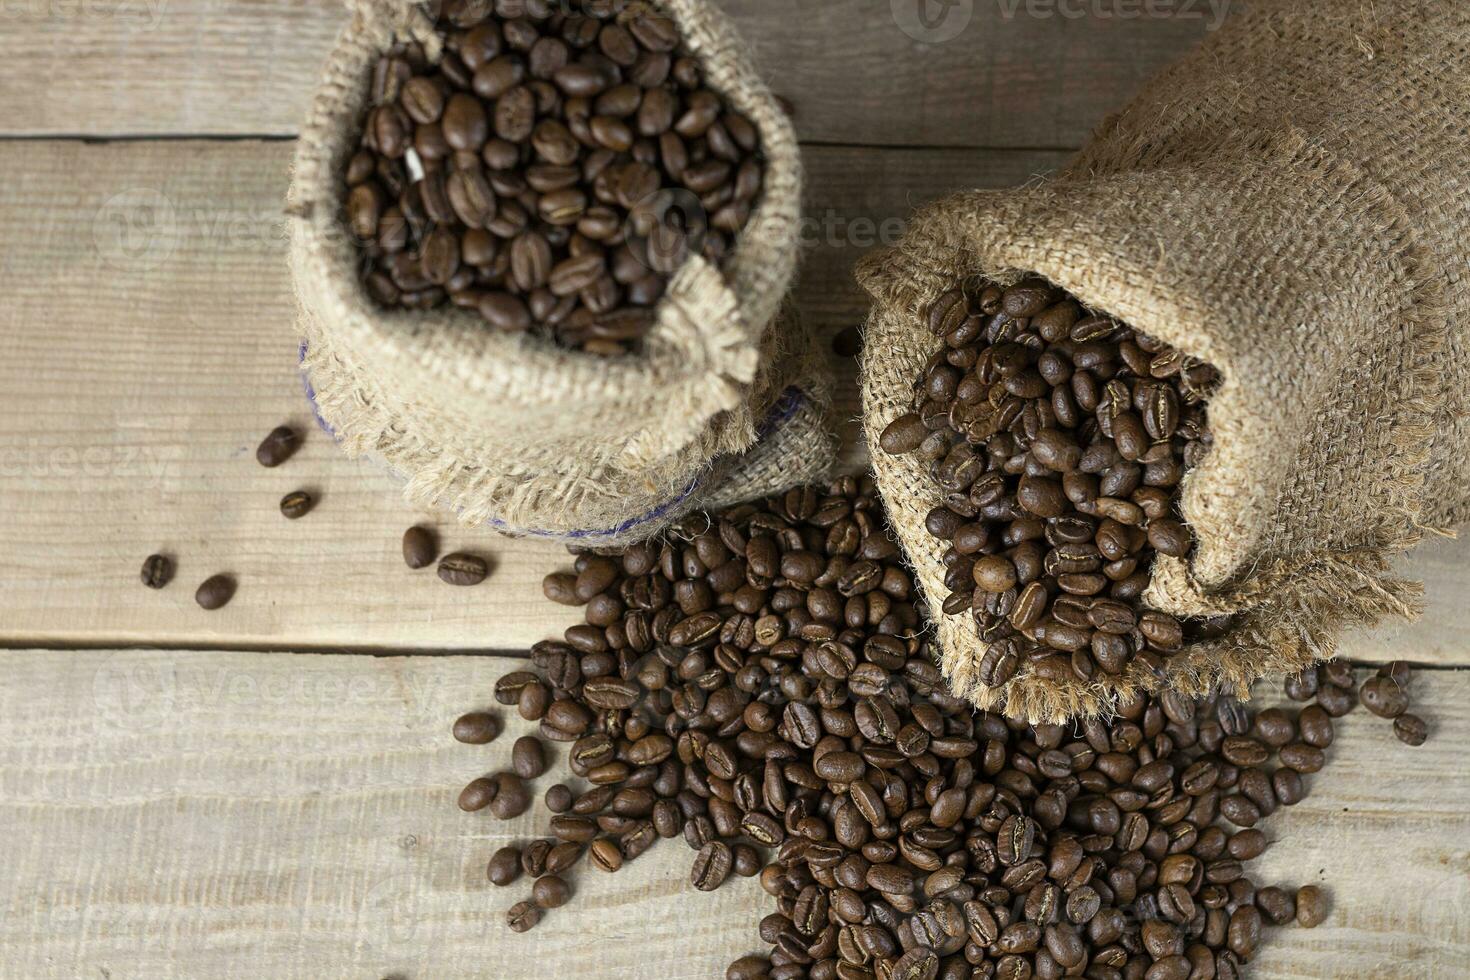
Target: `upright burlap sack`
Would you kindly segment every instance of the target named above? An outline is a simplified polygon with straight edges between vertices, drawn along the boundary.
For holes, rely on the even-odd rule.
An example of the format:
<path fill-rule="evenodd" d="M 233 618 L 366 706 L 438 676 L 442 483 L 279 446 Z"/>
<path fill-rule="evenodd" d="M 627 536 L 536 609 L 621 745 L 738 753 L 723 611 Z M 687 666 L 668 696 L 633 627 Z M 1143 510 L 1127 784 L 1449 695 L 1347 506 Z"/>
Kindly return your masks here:
<path fill-rule="evenodd" d="M 400 0 L 358 0 L 330 58 L 298 145 L 289 200 L 290 259 L 305 345 L 303 365 L 319 414 L 350 454 L 376 456 L 405 479 L 408 499 L 451 507 L 465 524 L 592 546 L 609 546 L 647 536 L 692 509 L 754 498 L 825 476 L 836 450 L 823 419 L 830 389 L 810 336 L 782 305 L 795 270 L 802 180 L 798 148 L 789 122 L 753 69 L 745 47 L 725 17 L 708 0 L 667 0 L 657 6 L 675 20 L 711 86 L 759 130 L 764 158 L 764 190 L 732 252 L 720 269 L 694 255 L 674 274 L 641 352 L 615 359 L 559 348 L 542 336 L 498 334 L 474 313 L 451 308 L 422 312 L 381 310 L 361 287 L 357 251 L 343 222 L 345 164 L 356 148 L 368 102 L 372 64 L 395 41 L 417 40 L 435 61 L 443 46 L 423 8 Z"/>
<path fill-rule="evenodd" d="M 1415 611 L 1421 589 L 1390 574 L 1390 560 L 1431 529 L 1446 529 L 1470 518 L 1470 282 L 1465 273 L 1470 222 L 1470 5 L 1432 0 L 1395 4 L 1256 0 L 1187 58 L 1160 75 L 1128 109 L 1102 126 L 1085 150 L 1056 178 L 1007 193 L 963 193 L 922 210 L 898 246 L 863 263 L 859 277 L 874 299 L 863 360 L 865 427 L 871 446 L 888 423 L 910 409 L 913 382 L 940 341 L 927 332 L 920 313 L 957 280 L 985 275 L 1006 285 L 1033 271 L 1074 293 L 1084 303 L 1218 367 L 1224 380 L 1207 407 L 1215 448 L 1182 484 L 1182 513 L 1199 540 L 1189 561 L 1158 557 L 1145 602 L 1174 615 L 1238 614 L 1226 637 L 1185 647 L 1158 677 L 1136 664 L 1123 675 L 1054 685 L 1022 673 L 998 690 L 979 684 L 976 670 L 985 649 L 970 615 L 938 616 L 944 669 L 958 694 L 1033 721 L 1107 712 L 1117 696 L 1167 686 L 1195 694 L 1220 686 L 1243 693 L 1253 678 L 1329 658 L 1340 630 Z M 915 457 L 894 458 L 874 449 L 879 488 L 936 615 L 944 595 L 941 547 L 923 525 L 942 492 Z"/>

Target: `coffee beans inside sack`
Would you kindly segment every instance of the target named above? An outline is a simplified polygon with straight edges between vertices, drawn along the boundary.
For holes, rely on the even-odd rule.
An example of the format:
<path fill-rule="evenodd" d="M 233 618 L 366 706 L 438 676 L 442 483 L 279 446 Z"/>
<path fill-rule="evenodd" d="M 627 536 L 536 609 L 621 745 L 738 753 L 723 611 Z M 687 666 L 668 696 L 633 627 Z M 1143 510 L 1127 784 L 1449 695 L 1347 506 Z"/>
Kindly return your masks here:
<path fill-rule="evenodd" d="M 488 881 L 515 893 L 504 904 L 507 928 L 522 933 L 552 915 L 593 915 L 571 895 L 584 876 L 621 873 L 661 841 L 682 840 L 691 852 L 689 889 L 711 892 L 737 876 L 756 877 L 772 901 L 747 954 L 728 966 L 727 980 L 867 979 L 982 980 L 1077 976 L 1106 980 L 1238 978 L 1276 926 L 1320 924 L 1331 915 L 1330 891 L 1257 885 L 1249 864 L 1282 835 L 1261 828 L 1264 818 L 1301 801 L 1329 759 L 1336 720 L 1355 706 L 1353 669 L 1339 662 L 1289 678 L 1286 706 L 1254 710 L 1232 696 L 1139 695 L 1122 700 L 1114 717 L 1063 725 L 1030 725 L 975 708 L 950 693 L 934 662 L 924 611 L 890 536 L 870 478 L 848 478 L 825 488 L 804 488 L 682 525 L 659 540 L 609 555 L 579 555 L 572 570 L 545 578 L 547 597 L 582 610 L 584 622 L 533 648 L 532 662 L 500 679 L 492 699 L 539 726 L 539 738 L 563 744 L 571 774 L 549 774 L 532 735 L 507 752 L 491 746 L 506 768 L 468 783 L 458 805 L 502 820 L 519 816 L 534 804 L 527 780 L 547 779 L 545 835 L 505 845 L 488 858 Z M 459 741 L 482 744 L 483 708 L 453 726 Z M 1367 683 L 1409 686 L 1408 670 L 1398 663 Z"/>
<path fill-rule="evenodd" d="M 1006 288 L 982 280 L 943 293 L 927 312 L 928 327 L 942 342 L 914 384 L 913 410 L 889 423 L 878 440 L 882 452 L 917 455 L 945 493 L 925 517 L 926 530 L 944 543 L 944 615 L 971 615 L 987 648 L 977 678 L 987 687 L 1002 688 L 1019 673 L 1056 680 L 1121 674 L 1132 663 L 1157 671 L 1191 634 L 1220 627 L 1218 622 L 1184 622 L 1143 603 L 1155 553 L 1187 559 L 1194 539 L 1178 513 L 1177 490 L 1188 468 L 1210 449 L 1204 400 L 1219 379 L 1213 369 L 1106 316 L 1087 312 L 1073 297 L 1039 279 L 1024 279 Z"/>
<path fill-rule="evenodd" d="M 988 281 L 1007 288 L 1032 275 L 1064 289 L 1090 311 L 1217 369 L 1220 381 L 1207 391 L 1209 445 L 1186 465 L 1174 504 L 1192 543 L 1180 558 L 1162 545 L 1184 545 L 1175 534 L 1151 535 L 1147 586 L 1139 608 L 1204 622 L 1205 635 L 1185 621 L 1182 649 L 1144 651 L 1113 674 L 1086 643 L 1091 665 L 1042 660 L 1045 677 L 1022 663 L 1002 690 L 985 683 L 988 643 L 970 611 L 949 616 L 940 608 L 958 589 L 943 556 L 952 548 L 925 525 L 951 492 L 918 454 L 873 452 L 874 471 L 894 526 L 937 621 L 942 667 L 956 694 L 1034 721 L 1109 713 L 1115 700 L 1141 691 L 1244 692 L 1255 679 L 1330 660 L 1346 632 L 1419 612 L 1424 592 L 1397 558 L 1434 531 L 1450 531 L 1470 518 L 1470 369 L 1470 292 L 1460 278 L 1470 223 L 1453 151 L 1468 124 L 1465 5 L 1413 0 L 1390 22 L 1360 5 L 1300 0 L 1246 5 L 1097 128 L 1085 147 L 1055 173 L 1007 190 L 967 190 L 919 209 L 898 241 L 859 260 L 856 276 L 873 300 L 862 353 L 865 432 L 875 447 L 891 422 L 915 410 L 913 384 L 944 343 L 925 319 L 939 297 L 960 284 Z M 1049 612 L 1068 647 L 1082 639 L 1065 620 L 1074 597 L 1057 574 Z M 1130 422 L 1108 439 L 1119 452 L 1138 435 Z M 1385 91 L 1415 91 L 1410 103 L 1384 102 Z M 1130 408 L 1141 425 L 1151 418 L 1141 401 Z"/>
<path fill-rule="evenodd" d="M 725 506 L 826 477 L 835 451 L 824 417 L 831 390 L 821 349 L 786 301 L 798 259 L 802 174 L 796 135 L 729 19 L 709 0 L 531 2 L 351 0 L 352 16 L 332 52 L 297 146 L 290 197 L 291 265 L 304 338 L 302 363 L 319 416 L 349 455 L 374 457 L 402 478 L 410 502 L 449 509 L 465 524 L 592 547 L 642 540 L 694 510 Z"/>
<path fill-rule="evenodd" d="M 645 335 L 669 278 L 693 252 L 718 265 L 745 224 L 761 191 L 763 168 L 757 128 L 708 85 L 672 20 L 646 4 L 615 0 L 568 4 L 516 4 L 515 16 L 500 16 L 489 3 L 447 3 L 437 23 L 445 48 L 437 63 L 429 63 L 421 46 L 400 42 L 377 60 L 360 146 L 346 166 L 346 217 L 362 251 L 366 289 L 383 306 L 422 309 L 449 303 L 478 312 L 491 328 L 508 332 L 536 329 L 568 346 L 605 354 L 621 354 Z"/>

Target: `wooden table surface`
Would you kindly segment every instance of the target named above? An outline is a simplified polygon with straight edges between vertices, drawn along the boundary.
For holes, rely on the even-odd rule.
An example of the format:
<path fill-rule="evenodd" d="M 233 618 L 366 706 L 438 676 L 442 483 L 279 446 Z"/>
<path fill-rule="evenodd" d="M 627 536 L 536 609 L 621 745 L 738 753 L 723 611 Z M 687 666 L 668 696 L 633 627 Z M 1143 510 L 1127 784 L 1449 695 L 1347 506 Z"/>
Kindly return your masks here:
<path fill-rule="evenodd" d="M 498 843 L 535 833 L 544 813 L 506 824 L 460 814 L 451 804 L 460 784 L 500 764 L 511 740 L 469 750 L 446 737 L 454 716 L 489 701 L 490 687 L 521 649 L 571 622 L 540 595 L 539 578 L 567 560 L 559 548 L 466 531 L 404 505 L 389 474 L 343 457 L 312 424 L 299 379 L 281 216 L 293 135 L 344 13 L 327 0 L 20 0 L 0 5 L 0 250 L 5 276 L 0 319 L 0 701 L 0 978 L 350 978 L 719 977 L 730 958 L 753 950 L 766 899 L 749 880 L 694 897 L 685 883 L 689 852 L 670 843 L 618 876 L 578 873 L 578 901 L 523 937 L 500 925 L 519 889 L 491 892 L 482 863 Z M 1153 72 L 1205 34 L 1220 4 L 955 0 L 924 28 L 910 0 L 725 0 L 775 88 L 793 104 L 809 172 L 807 249 L 796 301 L 824 332 L 859 322 L 865 310 L 849 273 L 855 257 L 895 234 L 911 207 L 956 189 L 1013 185 L 1055 168 Z M 1403 657 L 1428 667 L 1415 682 L 1432 741 L 1409 750 L 1366 713 L 1348 720 L 1309 801 L 1265 823 L 1280 844 L 1258 863 L 1261 883 L 1326 882 L 1335 904 L 1327 926 L 1274 931 L 1252 977 L 1464 979 L 1470 963 L 1470 544 L 1436 540 L 1405 561 L 1428 584 L 1430 614 L 1417 623 L 1349 637 L 1345 652 L 1362 665 Z M 418 520 L 438 524 L 447 543 L 491 557 L 494 578 L 476 590 L 455 590 L 401 565 L 399 534 Z M 285 420 L 311 430 L 303 450 L 283 469 L 263 471 L 251 459 L 260 435 Z M 852 364 L 833 360 L 842 382 L 837 414 L 850 465 L 862 465 Z M 241 590 L 226 610 L 206 615 L 192 603 L 193 585 L 218 570 L 236 574 Z M 136 584 L 141 558 L 157 550 L 177 557 L 179 581 L 157 594 Z M 310 518 L 288 525 L 275 510 L 281 494 L 301 487 L 321 496 Z"/>

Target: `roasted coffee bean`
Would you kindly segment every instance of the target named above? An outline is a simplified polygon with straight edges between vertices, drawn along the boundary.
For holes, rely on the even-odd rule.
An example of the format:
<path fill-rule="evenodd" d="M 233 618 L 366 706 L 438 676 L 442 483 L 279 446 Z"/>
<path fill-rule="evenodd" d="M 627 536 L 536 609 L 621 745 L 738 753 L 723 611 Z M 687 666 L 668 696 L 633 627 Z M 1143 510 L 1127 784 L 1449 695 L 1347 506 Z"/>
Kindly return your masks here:
<path fill-rule="evenodd" d="M 299 519 L 309 513 L 314 505 L 314 498 L 306 491 L 294 491 L 284 496 L 281 500 L 279 506 L 282 515 L 291 520 Z"/>
<path fill-rule="evenodd" d="M 548 874 L 536 880 L 532 889 L 533 898 L 537 906 L 543 909 L 554 909 L 564 906 L 571 898 L 572 893 L 570 887 L 564 879 L 556 875 Z"/>
<path fill-rule="evenodd" d="M 1306 928 L 1313 928 L 1325 921 L 1329 910 L 1326 894 L 1317 886 L 1307 885 L 1298 889 L 1295 898 L 1296 923 Z"/>
<path fill-rule="evenodd" d="M 1423 719 L 1414 714 L 1404 713 L 1394 719 L 1393 725 L 1396 736 L 1405 744 L 1411 746 L 1421 746 L 1427 739 L 1427 726 Z"/>
<path fill-rule="evenodd" d="M 496 716 L 483 712 L 472 712 L 463 715 L 454 722 L 452 730 L 453 737 L 461 743 L 478 745 L 490 743 L 499 734 L 500 726 Z"/>
<path fill-rule="evenodd" d="M 533 736 L 527 735 L 517 739 L 512 748 L 512 767 L 519 778 L 528 780 L 535 779 L 545 773 L 547 766 L 542 742 Z"/>
<path fill-rule="evenodd" d="M 690 878 L 691 883 L 700 891 L 712 891 L 718 888 L 728 877 L 733 867 L 733 856 L 729 847 L 721 841 L 711 841 L 701 848 L 695 859 Z"/>
<path fill-rule="evenodd" d="M 594 866 L 603 871 L 611 873 L 621 869 L 624 860 L 623 855 L 616 842 L 608 838 L 604 837 L 593 841 L 589 849 L 589 857 Z"/>
<path fill-rule="evenodd" d="M 523 901 L 515 904 L 508 910 L 506 920 L 509 927 L 513 932 L 524 933 L 535 927 L 540 921 L 542 912 L 533 902 Z"/>
<path fill-rule="evenodd" d="M 172 561 L 163 555 L 155 554 L 148 557 L 143 564 L 141 571 L 141 580 L 146 587 L 156 590 L 164 588 L 173 579 L 174 569 Z"/>
<path fill-rule="evenodd" d="M 195 595 L 196 603 L 202 608 L 209 611 L 218 610 L 230 602 L 236 592 L 236 583 L 234 578 L 225 574 L 219 574 L 206 579 L 197 589 Z"/>
<path fill-rule="evenodd" d="M 270 432 L 257 448 L 256 459 L 261 466 L 269 468 L 277 467 L 289 459 L 299 446 L 300 440 L 298 433 L 288 426 L 280 426 Z"/>
<path fill-rule="evenodd" d="M 420 526 L 410 527 L 404 534 L 402 542 L 402 551 L 405 562 L 410 569 L 421 569 L 433 564 L 437 557 L 437 542 L 432 531 Z"/>
<path fill-rule="evenodd" d="M 512 846 L 506 846 L 497 850 L 488 863 L 487 876 L 492 883 L 498 886 L 507 886 L 519 878 L 522 872 L 521 853 L 518 849 Z"/>
<path fill-rule="evenodd" d="M 494 797 L 489 803 L 490 812 L 495 817 L 503 820 L 512 819 L 521 815 L 529 808 L 531 801 L 530 795 L 520 778 L 512 773 L 504 772 L 494 777 L 497 787 Z"/>
<path fill-rule="evenodd" d="M 1407 695 L 1399 683 L 1389 677 L 1375 676 L 1364 682 L 1359 693 L 1359 699 L 1362 705 L 1374 714 L 1384 718 L 1393 719 L 1399 717 L 1408 709 L 1409 703 Z"/>
<path fill-rule="evenodd" d="M 454 553 L 441 558 L 438 565 L 438 575 L 441 580 L 451 585 L 460 586 L 474 586 L 484 581 L 488 574 L 488 566 L 485 560 L 479 556 L 463 553 Z"/>
<path fill-rule="evenodd" d="M 713 264 L 724 260 L 754 209 L 765 173 L 758 128 L 700 82 L 699 65 L 671 19 L 638 11 L 632 0 L 607 0 L 586 11 L 486 0 L 435 8 L 436 30 L 448 53 L 431 64 L 420 50 L 388 50 L 375 66 L 372 104 L 365 114 L 359 147 L 346 164 L 346 218 L 363 253 L 364 280 L 370 294 L 383 305 L 422 310 L 448 302 L 477 311 L 492 329 L 507 332 L 534 330 L 559 344 L 606 356 L 635 350 L 654 321 L 650 313 L 675 270 L 698 249 Z M 698 236 L 689 234 L 679 196 L 696 197 L 702 209 Z M 605 271 L 602 247 L 620 249 L 622 273 Z"/>

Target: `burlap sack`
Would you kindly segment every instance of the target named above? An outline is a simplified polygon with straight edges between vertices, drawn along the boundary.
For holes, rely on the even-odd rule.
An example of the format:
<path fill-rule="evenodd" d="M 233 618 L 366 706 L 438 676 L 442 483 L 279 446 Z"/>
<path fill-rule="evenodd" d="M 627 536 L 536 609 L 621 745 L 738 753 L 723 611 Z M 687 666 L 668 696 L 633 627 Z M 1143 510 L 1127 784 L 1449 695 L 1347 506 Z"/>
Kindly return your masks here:
<path fill-rule="evenodd" d="M 1196 694 L 1218 685 L 1239 691 L 1264 672 L 1291 670 L 1331 656 L 1340 630 L 1415 611 L 1421 589 L 1390 574 L 1389 561 L 1430 529 L 1451 527 L 1470 518 L 1470 281 L 1464 274 L 1470 231 L 1470 5 L 1431 0 L 1393 5 L 1256 0 L 1187 58 L 1160 75 L 1128 109 L 1102 126 L 1087 148 L 1055 179 L 1006 193 L 965 193 L 922 210 L 900 244 L 862 264 L 860 278 L 874 299 L 864 354 L 865 425 L 870 442 L 911 404 L 913 382 L 939 341 L 927 332 L 919 313 L 958 279 L 984 275 L 1008 284 L 1024 272 L 1037 272 L 1100 310 L 1216 366 L 1225 380 L 1208 406 L 1215 448 L 1182 484 L 1182 510 L 1200 542 L 1190 562 L 1159 557 L 1145 602 L 1175 615 L 1239 613 L 1227 637 L 1186 647 L 1157 678 L 1138 665 L 1123 677 L 1055 685 L 1022 674 L 998 690 L 976 681 L 983 645 L 969 616 L 938 617 L 944 668 L 958 694 L 1034 721 L 1105 712 L 1118 695 L 1167 685 Z M 942 493 L 914 457 L 894 458 L 874 449 L 879 487 L 935 612 L 945 595 L 939 546 L 922 524 Z"/>
<path fill-rule="evenodd" d="M 722 269 L 695 255 L 674 275 L 642 352 L 616 360 L 559 348 L 541 337 L 497 334 L 473 313 L 447 308 L 426 312 L 384 311 L 359 284 L 356 249 L 343 224 L 344 168 L 359 136 L 374 62 L 395 40 L 418 40 L 434 60 L 442 47 L 423 8 L 398 0 L 358 0 L 332 54 L 299 141 L 290 193 L 291 264 L 306 349 L 302 362 L 320 415 L 350 454 L 377 456 L 405 479 L 408 499 L 451 507 L 467 525 L 489 524 L 508 533 L 607 546 L 649 535 L 691 509 L 758 497 L 826 474 L 836 449 L 823 421 L 830 388 L 809 335 L 781 308 L 796 266 L 801 186 L 799 151 L 789 122 L 752 68 L 745 48 L 726 18 L 708 0 L 668 0 L 662 4 L 704 66 L 707 83 L 756 124 L 766 160 L 763 195 Z"/>

